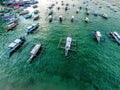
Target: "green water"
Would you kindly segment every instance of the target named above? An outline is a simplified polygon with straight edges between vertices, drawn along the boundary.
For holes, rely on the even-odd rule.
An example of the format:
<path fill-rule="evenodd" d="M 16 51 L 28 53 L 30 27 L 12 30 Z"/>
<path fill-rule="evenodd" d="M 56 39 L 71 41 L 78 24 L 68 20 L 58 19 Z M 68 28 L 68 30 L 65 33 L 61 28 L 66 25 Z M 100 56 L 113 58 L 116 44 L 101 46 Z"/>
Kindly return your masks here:
<path fill-rule="evenodd" d="M 54 18 L 62 14 L 65 19 L 61 25 L 56 19 L 50 24 L 46 18 L 46 8 L 50 2 L 56 3 L 54 2 L 58 0 L 39 0 L 39 7 L 41 19 L 38 21 L 34 21 L 40 23 L 40 28 L 32 34 L 26 35 L 25 31 L 27 26 L 31 25 L 33 23 L 32 19 L 26 21 L 22 16 L 18 17 L 20 18 L 18 27 L 15 30 L 7 32 L 4 28 L 3 29 L 4 25 L 1 21 L 0 36 L 0 41 L 1 39 L 0 48 L 0 90 L 120 90 L 120 46 L 114 41 L 110 39 L 106 36 L 106 32 L 113 31 L 118 31 L 120 34 L 120 8 L 117 7 L 101 1 L 98 5 L 93 4 L 91 1 L 87 3 L 91 13 L 88 17 L 90 19 L 90 23 L 85 23 L 80 19 L 86 17 L 85 13 L 85 9 L 82 9 L 78 15 L 75 12 L 79 5 L 85 8 L 85 6 L 83 3 L 84 0 L 62 0 L 70 3 L 70 9 L 66 12 L 61 8 L 59 12 L 56 8 L 61 5 L 61 0 L 54 8 L 55 13 Z M 77 40 L 77 52 L 69 52 L 69 55 L 65 58 L 63 49 L 58 49 L 57 46 L 61 37 L 66 38 L 70 33 L 73 39 Z M 26 41 L 21 48 L 14 53 L 10 58 L 2 57 L 5 52 L 8 48 L 9 43 L 10 43 L 21 35 L 25 35 L 26 37 Z M 36 43 L 43 43 L 43 48 L 40 54 L 35 58 L 31 64 L 28 64 L 27 61 L 29 59 L 31 50 Z M 99 44 L 90 36 L 94 30 L 98 29 L 106 39 L 106 41 Z M 106 20 L 99 16 L 95 17 L 92 13 L 95 11 L 96 8 L 100 13 L 107 13 L 110 19 Z M 74 15 L 76 19 L 74 23 L 70 23 L 70 16 Z M 105 7 L 109 5 L 118 12 L 113 12 L 109 7 Z M 71 6 L 75 3 L 75 7 Z M 100 5 L 103 8 L 99 8 Z"/>

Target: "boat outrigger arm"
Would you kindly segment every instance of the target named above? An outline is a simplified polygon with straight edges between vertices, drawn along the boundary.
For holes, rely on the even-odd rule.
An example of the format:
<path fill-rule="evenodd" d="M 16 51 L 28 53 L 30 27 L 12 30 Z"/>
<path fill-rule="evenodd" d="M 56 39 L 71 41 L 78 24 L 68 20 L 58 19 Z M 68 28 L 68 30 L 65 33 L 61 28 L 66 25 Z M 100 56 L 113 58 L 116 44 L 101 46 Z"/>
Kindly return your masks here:
<path fill-rule="evenodd" d="M 67 56 L 71 46 L 72 38 L 71 37 L 67 37 L 66 41 L 65 50 L 65 56 Z"/>

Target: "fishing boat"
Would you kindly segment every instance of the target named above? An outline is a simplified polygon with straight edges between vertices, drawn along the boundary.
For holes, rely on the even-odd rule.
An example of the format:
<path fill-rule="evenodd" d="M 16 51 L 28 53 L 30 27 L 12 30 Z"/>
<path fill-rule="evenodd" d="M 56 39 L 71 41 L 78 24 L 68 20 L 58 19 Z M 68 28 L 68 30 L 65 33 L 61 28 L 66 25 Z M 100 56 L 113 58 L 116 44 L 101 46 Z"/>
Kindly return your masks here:
<path fill-rule="evenodd" d="M 39 12 L 39 10 L 35 10 L 34 13 L 34 14 L 38 14 Z"/>
<path fill-rule="evenodd" d="M 8 31 L 13 29 L 18 25 L 18 21 L 12 21 L 7 25 L 6 30 Z"/>
<path fill-rule="evenodd" d="M 100 31 L 95 31 L 95 38 L 96 38 L 98 43 L 100 43 L 102 35 L 101 35 Z"/>
<path fill-rule="evenodd" d="M 32 14 L 29 14 L 25 16 L 25 19 L 28 19 L 32 17 Z"/>
<path fill-rule="evenodd" d="M 35 23 L 37 24 L 32 24 L 31 26 L 27 27 L 27 31 L 26 29 L 27 34 L 28 34 L 35 30 L 39 27 L 39 23 Z"/>
<path fill-rule="evenodd" d="M 95 11 L 94 14 L 94 16 L 98 16 L 98 11 Z"/>
<path fill-rule="evenodd" d="M 39 15 L 35 15 L 37 16 L 34 16 L 33 20 L 35 21 L 39 19 L 40 18 Z"/>
<path fill-rule="evenodd" d="M 35 8 L 39 7 L 36 5 L 31 6 L 34 8 Z"/>
<path fill-rule="evenodd" d="M 120 35 L 116 32 L 111 32 L 109 33 L 112 38 L 115 39 L 118 44 L 120 44 Z"/>
<path fill-rule="evenodd" d="M 20 7 L 14 10 L 16 13 L 20 13 L 20 12 L 24 11 L 24 8 L 22 7 Z"/>
<path fill-rule="evenodd" d="M 63 19 L 62 15 L 60 15 L 59 18 L 59 22 L 62 23 Z"/>
<path fill-rule="evenodd" d="M 50 16 L 48 16 L 49 23 L 50 22 L 52 22 L 53 18 L 51 14 Z"/>
<path fill-rule="evenodd" d="M 49 10 L 48 12 L 48 16 L 51 15 L 53 15 L 53 10 Z"/>
<path fill-rule="evenodd" d="M 103 14 L 102 17 L 106 19 L 108 18 L 108 15 L 107 14 Z"/>
<path fill-rule="evenodd" d="M 73 37 L 69 36 L 66 38 L 60 38 L 60 40 L 58 44 L 57 48 L 60 48 L 65 50 L 65 56 L 68 56 L 68 52 L 70 51 L 75 52 L 77 52 L 77 41 L 71 38 Z"/>
<path fill-rule="evenodd" d="M 66 41 L 65 50 L 65 56 L 67 56 L 71 46 L 72 38 L 71 37 L 67 37 Z"/>
<path fill-rule="evenodd" d="M 79 9 L 77 9 L 76 12 L 77 15 L 79 13 Z"/>
<path fill-rule="evenodd" d="M 0 16 L 4 16 L 4 13 L 0 13 Z"/>
<path fill-rule="evenodd" d="M 20 12 L 19 16 L 20 15 L 25 15 L 29 13 L 29 12 L 30 11 L 27 10 Z"/>
<path fill-rule="evenodd" d="M 35 56 L 36 56 L 41 47 L 41 42 L 40 44 L 36 44 L 34 48 L 32 49 L 30 53 L 31 53 L 31 56 L 28 61 L 30 64 L 31 62 Z"/>
<path fill-rule="evenodd" d="M 74 16 L 71 17 L 71 22 L 74 22 Z"/>
<path fill-rule="evenodd" d="M 88 9 L 86 12 L 86 15 L 89 15 L 90 11 Z"/>
<path fill-rule="evenodd" d="M 84 20 L 87 24 L 89 22 L 89 18 L 87 17 L 86 16 Z"/>
<path fill-rule="evenodd" d="M 12 42 L 9 44 L 8 48 L 9 48 L 7 52 L 8 55 L 9 53 L 9 55 L 17 49 L 19 48 L 17 47 L 19 47 L 25 42 L 25 38 L 23 37 L 19 37 L 21 38 L 16 39 Z"/>

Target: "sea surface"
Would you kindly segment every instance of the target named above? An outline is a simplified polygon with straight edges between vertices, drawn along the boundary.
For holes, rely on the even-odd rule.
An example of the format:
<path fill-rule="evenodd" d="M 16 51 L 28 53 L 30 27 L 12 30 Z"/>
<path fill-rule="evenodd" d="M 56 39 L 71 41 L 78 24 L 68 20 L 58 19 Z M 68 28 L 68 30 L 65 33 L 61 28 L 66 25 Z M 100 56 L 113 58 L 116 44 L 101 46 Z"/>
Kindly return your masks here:
<path fill-rule="evenodd" d="M 0 65 L 0 90 L 120 90 L 120 46 L 114 40 L 109 37 L 108 33 L 111 31 L 115 31 L 120 33 L 120 8 L 109 3 L 101 0 L 94 1 L 96 0 L 62 0 L 64 3 L 63 7 L 61 0 L 39 0 L 38 8 L 35 9 L 41 10 L 39 14 L 41 18 L 37 21 L 33 21 L 33 18 L 28 20 L 24 19 L 24 16 L 20 16 L 17 14 L 19 18 L 19 24 L 16 29 L 8 32 L 5 29 L 5 25 L 1 20 L 0 25 Z M 65 51 L 61 48 L 57 48 L 60 38 L 65 38 L 71 34 L 72 39 L 77 41 L 77 52 L 70 51 L 67 57 L 65 57 Z M 25 36 L 26 42 L 15 52 L 8 58 L 5 54 L 8 48 L 8 45 L 17 38 L 21 36 Z M 40 52 L 33 60 L 30 65 L 27 61 L 31 55 L 30 52 L 34 46 L 39 43 L 42 43 L 42 48 Z M 40 23 L 40 27 L 34 32 L 32 34 L 26 35 L 26 28 L 30 25 L 38 22 Z M 106 40 L 98 44 L 93 35 L 95 30 L 99 30 L 101 32 L 102 36 Z M 55 5 L 53 9 L 54 11 L 53 17 L 54 19 L 50 24 L 48 21 L 48 8 L 53 2 Z M 89 7 L 90 15 L 86 16 L 85 12 L 86 7 Z M 64 20 L 60 24 L 58 20 L 59 15 L 62 15 Z M 76 16 L 75 17 L 75 21 L 73 23 L 69 22 L 72 15 Z M 108 14 L 108 19 L 104 19 L 101 15 L 105 13 Z M 34 10 L 31 5 L 31 7 L 27 8 L 33 15 Z M 83 19 L 86 17 L 90 19 L 89 23 L 85 23 Z M 67 11 L 64 10 L 65 6 L 69 2 L 69 10 Z M 99 16 L 93 16 L 94 11 L 98 11 Z M 77 15 L 76 10 L 81 6 L 82 8 Z M 60 6 L 60 10 L 56 9 Z M 82 2 L 86 2 L 85 4 Z"/>

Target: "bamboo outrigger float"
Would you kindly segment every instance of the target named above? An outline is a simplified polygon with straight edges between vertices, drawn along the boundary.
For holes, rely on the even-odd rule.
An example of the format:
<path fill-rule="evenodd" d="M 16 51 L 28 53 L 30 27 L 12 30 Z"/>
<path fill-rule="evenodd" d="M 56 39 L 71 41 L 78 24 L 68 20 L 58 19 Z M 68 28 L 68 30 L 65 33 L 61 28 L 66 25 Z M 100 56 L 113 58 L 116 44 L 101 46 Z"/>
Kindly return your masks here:
<path fill-rule="evenodd" d="M 73 40 L 71 36 L 70 38 L 69 36 L 65 39 L 66 38 L 61 38 L 60 40 L 57 48 L 60 48 L 65 49 L 65 56 L 68 56 L 68 52 L 71 51 L 77 52 L 77 44 L 76 40 Z"/>
<path fill-rule="evenodd" d="M 36 44 L 34 48 L 32 49 L 30 53 L 31 53 L 31 56 L 28 61 L 30 64 L 31 62 L 35 56 L 36 56 L 41 47 L 41 42 L 40 44 Z"/>

